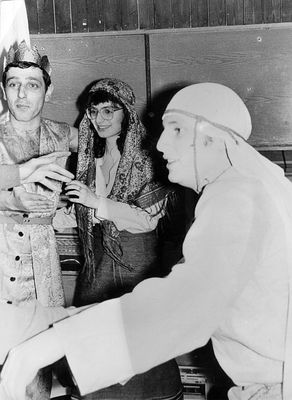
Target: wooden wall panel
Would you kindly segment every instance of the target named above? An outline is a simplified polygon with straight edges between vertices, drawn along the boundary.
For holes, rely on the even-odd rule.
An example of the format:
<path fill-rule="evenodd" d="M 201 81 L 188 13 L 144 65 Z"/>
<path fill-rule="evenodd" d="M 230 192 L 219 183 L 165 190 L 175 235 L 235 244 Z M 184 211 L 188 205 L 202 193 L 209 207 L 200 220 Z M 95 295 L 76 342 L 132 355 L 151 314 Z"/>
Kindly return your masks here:
<path fill-rule="evenodd" d="M 139 28 L 142 29 L 154 29 L 154 4 L 153 0 L 138 0 L 139 2 L 138 19 L 139 17 Z"/>
<path fill-rule="evenodd" d="M 87 4 L 87 0 L 71 0 L 71 4 L 72 24 L 72 31 L 75 32 L 87 32 L 88 30 L 88 21 Z"/>
<path fill-rule="evenodd" d="M 104 10 L 105 26 L 105 30 L 108 31 L 118 31 L 122 29 L 122 1 L 124 0 L 104 0 Z"/>
<path fill-rule="evenodd" d="M 54 7 L 53 0 L 38 0 L 37 4 L 38 6 L 39 31 L 41 33 L 55 33 L 55 24 L 54 11 Z"/>
<path fill-rule="evenodd" d="M 208 26 L 209 20 L 208 4 L 208 0 L 191 0 L 191 26 L 194 27 L 201 27 Z"/>
<path fill-rule="evenodd" d="M 278 25 L 267 29 L 258 27 L 246 28 L 225 27 L 219 28 L 203 28 L 190 31 L 155 34 L 151 34 L 149 39 L 150 47 L 151 82 L 153 102 L 157 104 L 157 99 L 161 99 L 160 104 L 169 93 L 189 83 L 212 81 L 224 84 L 231 87 L 245 100 L 253 118 L 253 132 L 250 143 L 262 146 L 269 145 L 292 145 L 292 80 L 292 56 L 291 52 L 292 34 L 292 26 L 285 28 Z"/>
<path fill-rule="evenodd" d="M 72 31 L 71 22 L 72 18 L 71 17 L 71 7 L 70 0 L 59 0 L 55 1 L 55 11 L 56 29 L 56 33 L 68 33 Z"/>
<path fill-rule="evenodd" d="M 287 22 L 292 21 L 292 1 L 290 0 L 282 0 L 282 22 Z"/>
<path fill-rule="evenodd" d="M 155 29 L 168 28 L 172 28 L 173 26 L 173 21 L 172 4 L 172 0 L 154 0 L 154 17 Z"/>
<path fill-rule="evenodd" d="M 262 23 L 262 11 L 261 0 L 244 0 L 244 23 L 247 24 L 257 24 Z"/>
<path fill-rule="evenodd" d="M 272 23 L 281 22 L 281 0 L 265 0 L 262 2 L 263 12 L 263 21 L 261 22 L 268 23 Z"/>
<path fill-rule="evenodd" d="M 137 0 L 123 0 L 122 5 L 122 11 L 121 9 L 122 15 L 122 29 L 125 30 L 133 30 L 138 28 L 138 13 Z"/>
<path fill-rule="evenodd" d="M 172 10 L 173 14 L 174 26 L 176 28 L 187 28 L 191 27 L 191 1 L 189 0 L 184 1 L 178 0 L 172 0 Z"/>
<path fill-rule="evenodd" d="M 25 0 L 26 7 L 27 11 L 29 27 L 30 33 L 33 34 L 39 33 L 39 24 L 38 19 L 37 4 L 37 0 Z"/>
<path fill-rule="evenodd" d="M 125 30 L 198 27 L 209 26 L 253 24 L 287 22 L 292 21 L 292 0 L 286 0 L 25 0 L 28 12 L 30 29 L 30 33 L 51 33 L 116 31 Z"/>
<path fill-rule="evenodd" d="M 226 0 L 226 17 L 227 25 L 243 25 L 244 23 L 244 0 Z"/>
<path fill-rule="evenodd" d="M 226 7 L 225 0 L 209 0 L 209 26 L 226 25 Z"/>
<path fill-rule="evenodd" d="M 105 27 L 104 16 L 104 5 L 103 0 L 95 1 L 97 0 L 87 0 L 88 22 L 88 27 L 90 32 L 95 32 L 104 31 Z"/>
<path fill-rule="evenodd" d="M 50 60 L 52 67 L 52 79 L 55 88 L 51 101 L 45 105 L 44 115 L 55 120 L 64 121 L 73 125 L 78 117 L 79 112 L 77 100 L 88 85 L 98 79 L 105 77 L 117 77 L 129 83 L 134 89 L 137 99 L 137 107 L 140 112 L 143 112 L 146 102 L 146 87 L 144 45 L 144 35 L 79 35 L 32 35 L 32 43 L 36 44 L 42 50 L 42 54 L 47 54 Z"/>

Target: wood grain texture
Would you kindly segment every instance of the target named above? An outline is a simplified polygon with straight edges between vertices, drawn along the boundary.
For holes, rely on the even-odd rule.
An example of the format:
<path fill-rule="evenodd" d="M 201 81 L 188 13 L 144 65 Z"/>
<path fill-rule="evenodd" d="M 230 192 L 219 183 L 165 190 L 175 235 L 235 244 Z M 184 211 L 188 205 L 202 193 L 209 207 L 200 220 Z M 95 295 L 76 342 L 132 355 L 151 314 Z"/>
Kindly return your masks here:
<path fill-rule="evenodd" d="M 154 0 L 138 0 L 138 16 L 139 22 L 138 27 L 141 29 L 154 29 Z"/>
<path fill-rule="evenodd" d="M 244 0 L 244 23 L 247 24 L 257 24 L 262 23 L 263 18 L 262 11 L 261 0 Z"/>
<path fill-rule="evenodd" d="M 25 1 L 27 12 L 29 26 L 29 30 L 31 34 L 35 34 L 39 33 L 39 25 L 37 7 L 37 0 L 25 0 Z"/>
<path fill-rule="evenodd" d="M 138 28 L 138 13 L 137 0 L 123 0 L 122 3 L 122 10 L 121 8 L 122 16 L 122 29 L 125 30 L 133 30 Z"/>
<path fill-rule="evenodd" d="M 226 25 L 226 7 L 225 0 L 209 0 L 209 25 L 211 26 Z"/>
<path fill-rule="evenodd" d="M 104 31 L 105 27 L 104 14 L 104 4 L 103 0 L 95 1 L 97 0 L 87 0 L 88 22 L 88 28 L 90 32 L 95 32 Z"/>
<path fill-rule="evenodd" d="M 250 142 L 259 146 L 267 146 L 292 145 L 292 84 L 291 80 L 292 72 L 292 56 L 291 52 L 292 34 L 292 27 L 285 29 L 278 26 L 268 28 L 238 29 L 231 27 L 213 29 L 209 28 L 187 32 L 176 32 L 157 35 L 150 35 L 151 79 L 152 95 L 154 99 L 166 98 L 168 93 L 172 92 L 187 84 L 206 81 L 222 83 L 234 89 L 245 101 L 250 111 L 253 122 L 253 132 Z"/>
<path fill-rule="evenodd" d="M 122 0 L 104 0 L 104 8 L 105 30 L 107 31 L 118 31 L 122 29 Z"/>
<path fill-rule="evenodd" d="M 70 0 L 58 0 L 56 1 L 55 2 L 55 11 L 56 29 L 56 33 L 66 33 L 71 32 L 71 13 Z"/>
<path fill-rule="evenodd" d="M 227 25 L 243 25 L 244 23 L 244 0 L 226 0 L 226 17 Z"/>
<path fill-rule="evenodd" d="M 155 27 L 156 29 L 167 28 L 172 28 L 173 26 L 172 0 L 154 0 L 154 21 Z"/>
<path fill-rule="evenodd" d="M 273 23 L 280 22 L 281 20 L 281 0 L 265 0 L 262 2 L 263 12 L 263 22 L 266 23 Z"/>
<path fill-rule="evenodd" d="M 209 22 L 208 1 L 209 0 L 191 0 L 191 26 L 194 27 L 201 27 L 208 26 Z"/>
<path fill-rule="evenodd" d="M 71 0 L 72 25 L 72 31 L 75 32 L 88 32 L 89 28 L 88 27 L 88 20 L 87 1 L 85 0 Z"/>
<path fill-rule="evenodd" d="M 287 22 L 292 21 L 292 1 L 290 0 L 282 0 L 282 14 L 281 21 L 283 22 Z"/>
<path fill-rule="evenodd" d="M 191 27 L 191 0 L 172 0 L 172 9 L 174 25 L 175 28 L 187 28 Z"/>
<path fill-rule="evenodd" d="M 52 79 L 54 86 L 54 92 L 51 99 L 45 106 L 44 115 L 55 120 L 64 121 L 72 125 L 77 121 L 79 114 L 79 108 L 84 89 L 94 81 L 104 77 L 117 77 L 129 83 L 134 89 L 137 99 L 137 109 L 143 112 L 146 102 L 146 83 L 145 72 L 144 35 L 96 35 L 68 36 L 64 35 L 32 35 L 32 40 L 38 47 L 43 49 L 43 53 L 48 55 L 52 66 Z"/>
<path fill-rule="evenodd" d="M 53 0 L 39 0 L 37 1 L 38 13 L 39 25 L 40 29 L 40 33 L 55 33 L 55 22 L 54 13 Z"/>

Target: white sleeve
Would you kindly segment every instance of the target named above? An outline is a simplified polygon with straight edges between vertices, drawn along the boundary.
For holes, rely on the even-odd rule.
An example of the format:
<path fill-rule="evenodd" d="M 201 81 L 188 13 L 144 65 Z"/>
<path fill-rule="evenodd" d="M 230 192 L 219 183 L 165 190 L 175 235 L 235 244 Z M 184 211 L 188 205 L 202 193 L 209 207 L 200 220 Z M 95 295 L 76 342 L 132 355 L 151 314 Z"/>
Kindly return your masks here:
<path fill-rule="evenodd" d="M 154 230 L 158 223 L 159 219 L 163 216 L 163 212 L 161 211 L 161 207 L 164 200 L 158 202 L 146 209 L 142 209 L 125 203 L 114 201 L 110 199 L 101 197 L 99 200 L 99 205 L 94 215 L 96 219 L 101 220 L 105 219 L 114 222 L 118 230 L 126 230 L 132 233 L 148 232 Z"/>
<path fill-rule="evenodd" d="M 258 215 L 257 210 L 247 196 L 235 191 L 235 194 L 209 199 L 206 206 L 201 207 L 201 211 L 185 240 L 184 249 L 185 262 L 174 267 L 171 273 L 166 278 L 153 278 L 145 280 L 135 287 L 133 292 L 120 298 L 104 302 L 68 319 L 54 325 L 60 339 L 74 376 L 82 394 L 122 381 L 135 374 L 142 373 L 159 364 L 203 345 L 207 342 L 225 316 L 227 308 L 231 306 L 251 275 L 261 249 L 258 230 L 254 228 L 260 225 L 261 232 L 265 231 L 264 223 Z"/>

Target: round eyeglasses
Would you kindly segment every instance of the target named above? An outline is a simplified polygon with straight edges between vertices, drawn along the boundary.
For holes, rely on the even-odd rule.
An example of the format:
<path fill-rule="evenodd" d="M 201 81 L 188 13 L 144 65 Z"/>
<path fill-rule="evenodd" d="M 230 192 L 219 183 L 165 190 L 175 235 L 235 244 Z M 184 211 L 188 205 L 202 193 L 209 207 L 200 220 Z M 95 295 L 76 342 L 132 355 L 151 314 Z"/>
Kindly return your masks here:
<path fill-rule="evenodd" d="M 101 109 L 98 109 L 92 106 L 93 107 L 90 107 L 86 110 L 88 115 L 90 119 L 96 119 L 99 114 L 105 120 L 112 120 L 115 112 L 122 109 L 122 108 L 115 107 L 109 106 L 102 107 Z"/>

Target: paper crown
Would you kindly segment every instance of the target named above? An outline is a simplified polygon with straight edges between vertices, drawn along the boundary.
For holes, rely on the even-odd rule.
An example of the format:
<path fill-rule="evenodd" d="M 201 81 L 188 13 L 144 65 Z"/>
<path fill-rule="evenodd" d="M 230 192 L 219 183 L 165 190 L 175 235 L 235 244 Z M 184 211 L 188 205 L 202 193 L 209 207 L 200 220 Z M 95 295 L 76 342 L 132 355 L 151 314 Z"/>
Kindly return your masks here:
<path fill-rule="evenodd" d="M 29 48 L 24 39 L 15 49 L 12 45 L 8 52 L 6 62 L 6 66 L 11 63 L 24 62 L 31 62 L 38 65 L 42 69 L 46 71 L 50 76 L 51 72 L 51 67 L 47 55 L 41 56 L 39 53 L 36 46 Z"/>

